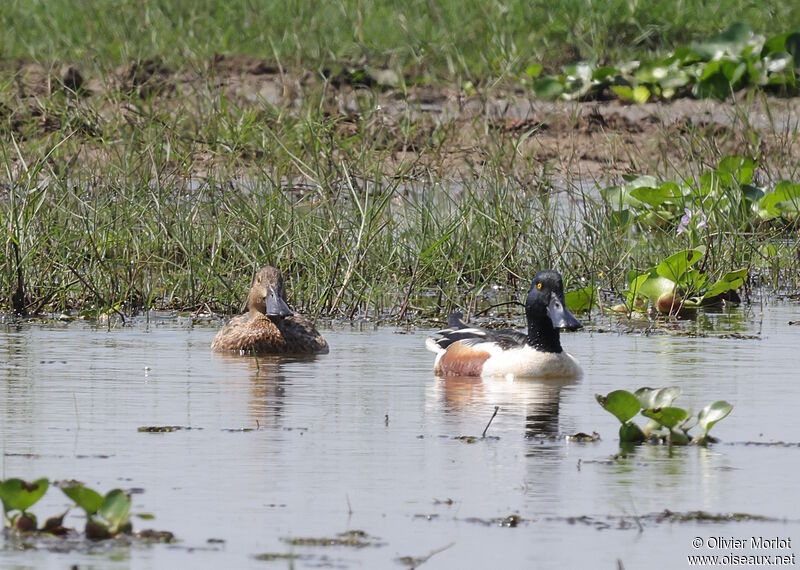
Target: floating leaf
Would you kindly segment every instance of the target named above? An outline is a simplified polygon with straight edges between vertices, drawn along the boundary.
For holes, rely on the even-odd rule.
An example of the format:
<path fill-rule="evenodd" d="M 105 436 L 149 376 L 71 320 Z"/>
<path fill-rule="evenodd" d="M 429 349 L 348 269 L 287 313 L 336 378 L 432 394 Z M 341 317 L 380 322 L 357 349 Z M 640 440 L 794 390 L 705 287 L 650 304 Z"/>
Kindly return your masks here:
<path fill-rule="evenodd" d="M 641 408 L 639 401 L 635 395 L 625 390 L 617 390 L 610 392 L 606 397 L 598 394 L 595 397 L 602 407 L 617 417 L 623 424 L 627 422 L 637 414 Z"/>
<path fill-rule="evenodd" d="M 103 520 L 107 522 L 109 531 L 112 535 L 122 530 L 129 520 L 131 503 L 128 495 L 119 489 L 115 489 L 108 492 L 104 498 L 103 503 L 98 510 L 97 513 Z"/>
<path fill-rule="evenodd" d="M 645 435 L 636 423 L 627 422 L 622 424 L 619 431 L 620 443 L 632 443 L 641 442 L 646 439 Z"/>
<path fill-rule="evenodd" d="M 679 190 L 676 193 L 677 185 L 664 184 L 658 187 L 642 187 L 636 188 L 631 191 L 631 196 L 654 207 L 658 207 L 670 200 L 676 197 L 681 197 Z"/>
<path fill-rule="evenodd" d="M 678 283 L 689 268 L 699 262 L 704 253 L 702 249 L 689 249 L 673 254 L 661 262 L 656 268 L 657 274 Z"/>
<path fill-rule="evenodd" d="M 596 297 L 596 292 L 593 286 L 588 286 L 579 290 L 570 291 L 565 294 L 565 300 L 567 308 L 572 312 L 579 313 L 590 311 L 594 304 Z"/>
<path fill-rule="evenodd" d="M 89 515 L 94 515 L 103 504 L 104 500 L 100 494 L 93 490 L 82 485 L 61 486 L 61 490 L 72 500 Z"/>
<path fill-rule="evenodd" d="M 638 295 L 649 298 L 654 304 L 661 297 L 675 293 L 678 284 L 671 280 L 661 276 L 657 276 L 648 275 L 646 279 L 642 280 L 637 280 L 638 290 Z"/>
<path fill-rule="evenodd" d="M 25 511 L 38 501 L 45 493 L 49 486 L 49 480 L 45 477 L 30 483 L 17 478 L 13 478 L 0 482 L 0 500 L 2 500 L 3 506 L 6 513 L 13 510 Z"/>
<path fill-rule="evenodd" d="M 689 437 L 682 431 L 672 429 L 668 431 L 669 437 L 669 443 L 672 445 L 685 445 L 689 444 Z"/>
<path fill-rule="evenodd" d="M 722 278 L 707 289 L 701 300 L 709 299 L 730 291 L 735 291 L 741 287 L 747 277 L 747 268 L 743 268 L 738 270 L 726 273 Z"/>
<path fill-rule="evenodd" d="M 703 437 L 706 437 L 711 428 L 718 422 L 726 417 L 731 413 L 733 406 L 727 402 L 720 400 L 708 405 L 701 410 L 698 415 L 698 423 L 703 432 Z"/>
<path fill-rule="evenodd" d="M 674 407 L 663 407 L 644 410 L 642 411 L 642 415 L 656 421 L 667 428 L 672 429 L 687 417 L 687 413 L 685 409 Z"/>
<path fill-rule="evenodd" d="M 763 219 L 770 219 L 780 217 L 787 208 L 787 205 L 794 204 L 796 207 L 800 202 L 800 184 L 794 184 L 788 181 L 782 181 L 777 185 L 773 191 L 764 195 L 759 202 L 759 210 L 758 215 Z"/>
<path fill-rule="evenodd" d="M 644 387 L 638 389 L 634 394 L 638 399 L 642 409 L 646 409 L 659 408 L 671 406 L 672 402 L 681 394 L 681 388 L 677 387 L 668 387 L 656 389 Z"/>

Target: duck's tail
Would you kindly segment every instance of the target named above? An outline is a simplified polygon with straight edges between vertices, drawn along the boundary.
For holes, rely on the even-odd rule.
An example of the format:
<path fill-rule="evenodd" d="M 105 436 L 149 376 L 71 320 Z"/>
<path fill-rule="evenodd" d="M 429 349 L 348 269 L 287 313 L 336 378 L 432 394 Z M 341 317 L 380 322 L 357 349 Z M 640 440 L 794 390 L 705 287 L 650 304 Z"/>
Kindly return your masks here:
<path fill-rule="evenodd" d="M 445 352 L 445 348 L 441 347 L 438 343 L 437 339 L 430 337 L 428 337 L 425 342 L 426 348 L 433 353 L 440 354 Z"/>

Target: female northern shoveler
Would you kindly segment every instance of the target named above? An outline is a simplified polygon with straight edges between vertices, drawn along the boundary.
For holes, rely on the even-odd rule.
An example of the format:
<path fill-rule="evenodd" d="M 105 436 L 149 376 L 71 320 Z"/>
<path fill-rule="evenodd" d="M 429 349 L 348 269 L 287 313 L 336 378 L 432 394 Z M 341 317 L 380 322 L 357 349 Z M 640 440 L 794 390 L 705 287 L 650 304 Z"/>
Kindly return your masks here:
<path fill-rule="evenodd" d="M 443 376 L 484 376 L 577 378 L 583 373 L 575 358 L 562 350 L 559 329 L 576 330 L 583 326 L 566 308 L 561 274 L 552 270 L 543 270 L 534 277 L 525 303 L 526 317 L 528 328 L 527 334 L 512 330 L 490 330 L 471 327 L 462 321 L 458 312 L 451 315 L 448 321 L 449 328 L 438 332 L 439 338 L 427 338 L 426 347 L 437 354 L 434 368 L 435 374 Z"/>
<path fill-rule="evenodd" d="M 284 283 L 280 270 L 269 266 L 260 270 L 255 277 L 248 298 L 248 312 L 230 320 L 214 339 L 211 346 L 212 351 L 266 354 L 298 354 L 327 353 L 329 349 L 327 343 L 308 318 L 291 311 L 285 301 Z"/>

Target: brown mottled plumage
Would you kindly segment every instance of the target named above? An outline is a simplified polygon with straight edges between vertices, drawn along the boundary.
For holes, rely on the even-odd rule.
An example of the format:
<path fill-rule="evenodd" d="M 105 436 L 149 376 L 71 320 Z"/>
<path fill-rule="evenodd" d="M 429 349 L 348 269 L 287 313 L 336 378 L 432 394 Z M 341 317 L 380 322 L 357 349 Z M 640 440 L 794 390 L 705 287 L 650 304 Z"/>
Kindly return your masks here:
<path fill-rule="evenodd" d="M 285 293 L 282 275 L 276 268 L 269 266 L 262 269 L 256 274 L 248 296 L 248 312 L 233 318 L 216 336 L 212 342 L 211 349 L 218 352 L 232 352 L 266 354 L 298 354 L 327 353 L 329 349 L 327 343 L 308 318 L 291 311 L 285 302 Z"/>

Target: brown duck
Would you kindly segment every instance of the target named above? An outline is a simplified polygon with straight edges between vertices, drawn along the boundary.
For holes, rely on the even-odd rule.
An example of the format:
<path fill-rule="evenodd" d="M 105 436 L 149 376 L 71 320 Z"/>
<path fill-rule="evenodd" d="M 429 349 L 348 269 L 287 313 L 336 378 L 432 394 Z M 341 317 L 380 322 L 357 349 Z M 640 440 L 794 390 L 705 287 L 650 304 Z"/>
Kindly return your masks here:
<path fill-rule="evenodd" d="M 233 318 L 217 334 L 212 342 L 211 349 L 218 352 L 233 352 L 259 354 L 300 354 L 327 353 L 329 349 L 327 342 L 320 334 L 309 319 L 297 313 L 292 312 L 285 301 L 285 292 L 283 278 L 279 270 L 271 266 L 261 269 L 256 275 L 250 290 L 247 303 L 248 312 Z"/>

